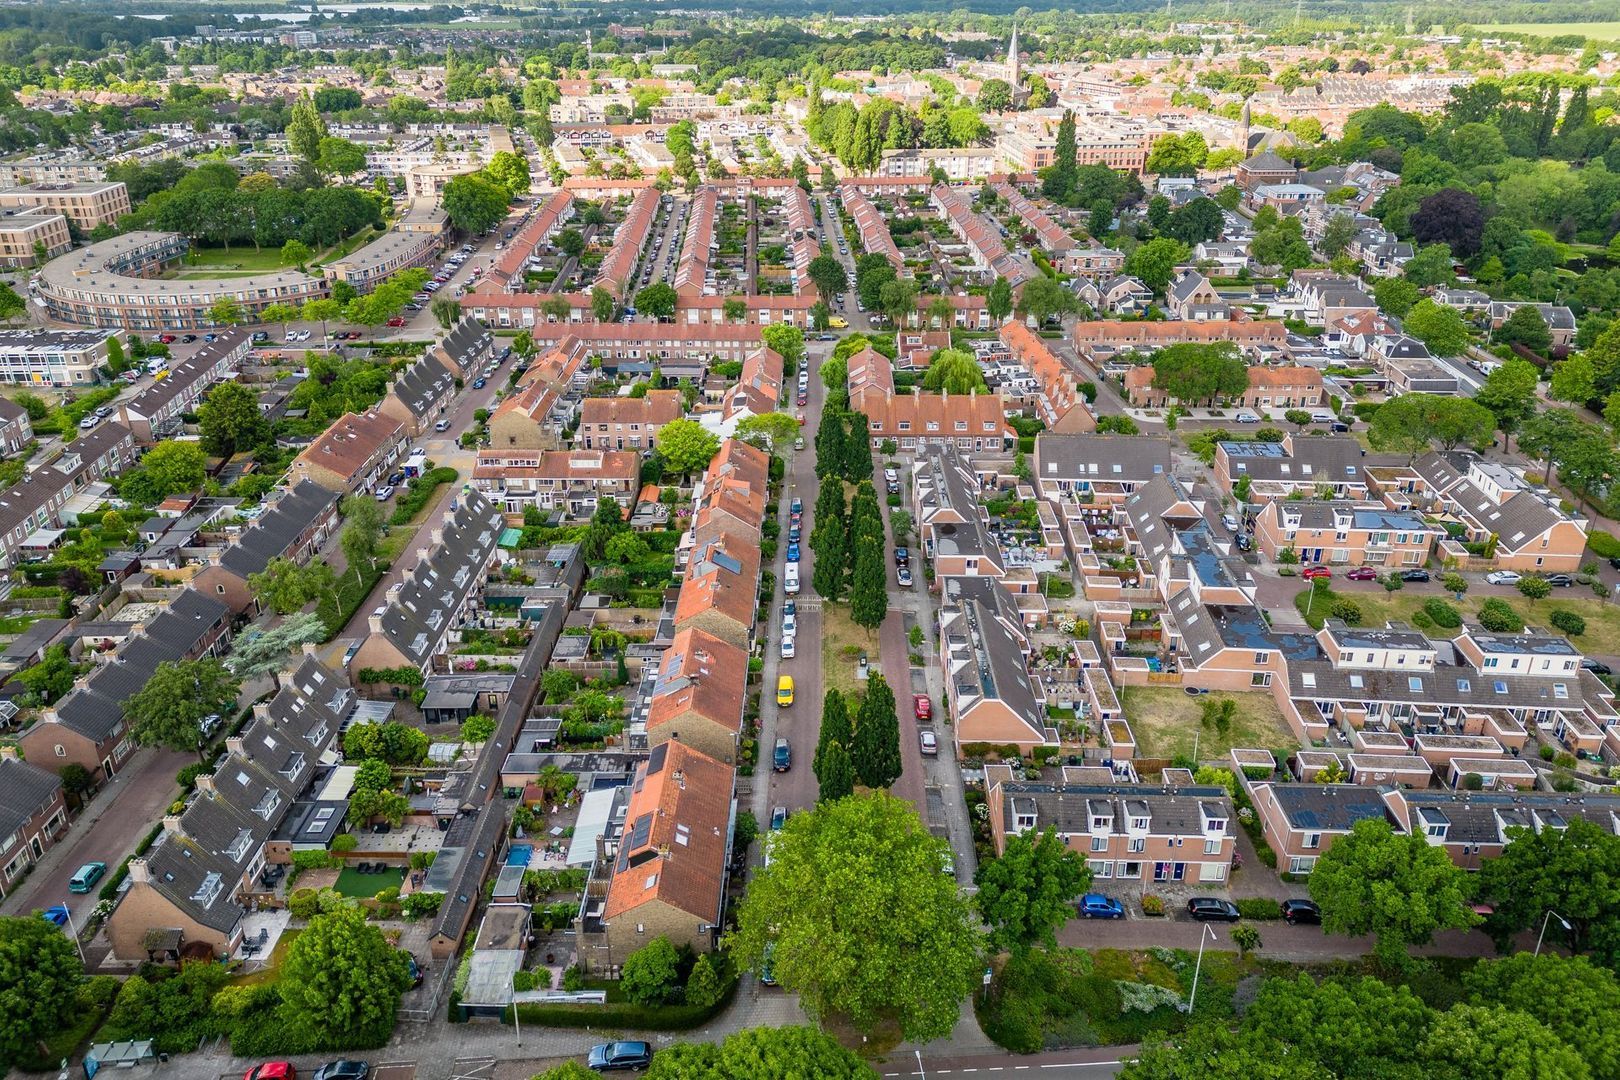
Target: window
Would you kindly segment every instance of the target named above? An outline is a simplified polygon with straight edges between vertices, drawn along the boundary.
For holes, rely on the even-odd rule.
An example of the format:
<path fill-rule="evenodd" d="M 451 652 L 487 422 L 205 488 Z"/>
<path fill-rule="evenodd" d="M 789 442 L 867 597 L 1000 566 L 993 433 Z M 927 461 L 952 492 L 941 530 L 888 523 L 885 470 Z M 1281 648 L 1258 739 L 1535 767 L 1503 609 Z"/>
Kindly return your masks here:
<path fill-rule="evenodd" d="M 1135 838 L 1130 838 L 1128 844 L 1128 851 L 1132 853 L 1139 853 L 1145 851 L 1145 837 L 1137 837 Z"/>
<path fill-rule="evenodd" d="M 1289 869 L 1291 873 L 1298 874 L 1309 874 L 1314 867 L 1315 857 L 1294 857 L 1290 859 Z"/>
<path fill-rule="evenodd" d="M 1107 879 L 1113 877 L 1113 862 L 1106 860 L 1088 860 L 1088 867 L 1092 870 L 1094 878 L 1101 879 Z"/>
<path fill-rule="evenodd" d="M 1091 839 L 1091 851 L 1098 852 L 1106 851 L 1108 847 L 1109 841 L 1108 836 L 1093 836 Z"/>
<path fill-rule="evenodd" d="M 1142 831 L 1146 831 L 1149 826 L 1149 818 L 1132 818 L 1130 824 L 1131 830 Z"/>
<path fill-rule="evenodd" d="M 1136 861 L 1124 861 L 1117 864 L 1117 870 L 1116 877 L 1133 879 L 1141 877 L 1141 863 Z"/>
<path fill-rule="evenodd" d="M 1307 849 L 1317 849 L 1320 845 L 1320 833 L 1314 832 L 1304 834 L 1303 847 Z"/>
<path fill-rule="evenodd" d="M 1206 839 L 1204 846 L 1205 854 L 1212 855 L 1218 854 L 1221 849 L 1223 841 L 1220 839 Z"/>

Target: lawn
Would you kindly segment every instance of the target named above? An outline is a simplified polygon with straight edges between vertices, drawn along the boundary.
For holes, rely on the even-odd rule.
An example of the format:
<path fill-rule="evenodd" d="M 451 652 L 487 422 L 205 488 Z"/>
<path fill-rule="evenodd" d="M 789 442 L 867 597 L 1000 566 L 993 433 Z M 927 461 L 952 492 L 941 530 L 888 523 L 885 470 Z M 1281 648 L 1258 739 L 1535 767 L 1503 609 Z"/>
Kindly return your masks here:
<path fill-rule="evenodd" d="M 228 250 L 222 247 L 193 247 L 172 276 L 179 279 L 199 279 L 212 277 L 259 274 L 295 269 L 282 261 L 280 247 L 256 249 L 250 246 L 238 246 Z M 309 262 L 313 265 L 345 255 L 373 238 L 375 231 L 367 228 L 323 252 L 316 252 Z"/>
<path fill-rule="evenodd" d="M 1519 34 L 1546 37 L 1552 37 L 1577 34 L 1595 41 L 1620 41 L 1620 22 L 1577 22 L 1573 23 L 1517 23 L 1484 25 L 1475 28 L 1483 34 Z"/>
<path fill-rule="evenodd" d="M 1620 605 L 1598 600 L 1583 585 L 1569 588 L 1555 588 L 1547 599 L 1531 601 L 1517 594 L 1502 597 L 1526 623 L 1554 634 L 1560 633 L 1547 621 L 1555 610 L 1569 610 L 1586 620 L 1586 632 L 1572 640 L 1583 652 L 1610 655 L 1620 654 Z M 1327 596 L 1317 596 L 1307 620 L 1314 628 L 1319 628 L 1327 606 L 1335 599 L 1349 599 L 1360 607 L 1363 616 L 1358 625 L 1379 628 L 1392 619 L 1411 624 L 1424 601 L 1435 597 L 1436 593 L 1405 590 L 1389 593 L 1379 588 L 1330 590 Z M 1465 620 L 1476 620 L 1480 604 L 1488 597 L 1468 593 L 1458 602 L 1452 594 L 1440 594 L 1440 598 L 1458 609 Z M 1452 637 L 1462 631 L 1435 627 L 1424 631 L 1432 636 Z M 1309 590 L 1302 590 L 1296 598 L 1295 605 L 1303 614 Z"/>
<path fill-rule="evenodd" d="M 404 878 L 405 868 L 395 868 L 381 874 L 361 874 L 352 865 L 341 871 L 333 887 L 342 896 L 358 899 L 370 899 L 383 890 L 401 885 Z"/>
<path fill-rule="evenodd" d="M 1202 697 L 1189 696 L 1179 687 L 1167 686 L 1121 687 L 1120 695 L 1126 718 L 1136 736 L 1139 756 L 1151 758 L 1193 757 L 1195 742 L 1199 761 L 1222 757 L 1233 747 L 1285 747 L 1297 744 L 1269 693 L 1235 693 L 1212 696 L 1229 696 L 1240 703 L 1235 718 L 1225 733 L 1200 725 Z"/>
<path fill-rule="evenodd" d="M 821 609 L 822 638 L 821 643 L 824 686 L 828 689 L 837 689 L 849 696 L 864 691 L 864 685 L 856 676 L 859 651 L 867 654 L 870 666 L 875 670 L 879 661 L 879 636 L 877 632 L 869 632 L 853 623 L 847 604 L 834 604 L 823 601 Z M 819 710 L 820 702 L 813 704 Z"/>

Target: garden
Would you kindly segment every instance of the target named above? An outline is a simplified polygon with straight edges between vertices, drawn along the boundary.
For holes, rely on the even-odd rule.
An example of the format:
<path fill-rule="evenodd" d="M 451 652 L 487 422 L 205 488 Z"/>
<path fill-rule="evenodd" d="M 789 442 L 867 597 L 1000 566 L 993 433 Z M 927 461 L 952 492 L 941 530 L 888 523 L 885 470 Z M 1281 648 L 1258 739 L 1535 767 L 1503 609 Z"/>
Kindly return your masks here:
<path fill-rule="evenodd" d="M 1124 686 L 1119 691 L 1121 705 L 1135 735 L 1140 756 L 1148 758 L 1192 757 L 1196 745 L 1198 759 L 1208 760 L 1225 755 L 1233 747 L 1290 747 L 1296 742 L 1269 693 L 1252 693 L 1188 696 L 1180 686 Z M 1221 702 L 1230 703 L 1231 708 L 1221 708 Z"/>

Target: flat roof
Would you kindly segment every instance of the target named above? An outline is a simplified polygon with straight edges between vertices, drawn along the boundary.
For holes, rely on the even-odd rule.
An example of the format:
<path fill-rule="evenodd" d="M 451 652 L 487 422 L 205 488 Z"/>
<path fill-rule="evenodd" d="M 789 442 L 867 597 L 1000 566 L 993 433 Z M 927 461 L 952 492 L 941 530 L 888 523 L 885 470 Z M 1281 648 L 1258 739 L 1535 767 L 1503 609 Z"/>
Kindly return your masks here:
<path fill-rule="evenodd" d="M 173 297 L 177 300 L 199 299 L 205 295 L 223 291 L 235 294 L 252 295 L 264 290 L 306 289 L 319 285 L 319 279 L 291 270 L 258 275 L 194 279 L 166 279 L 138 277 L 108 269 L 108 265 L 129 254 L 174 238 L 177 234 L 143 230 L 125 234 L 75 250 L 48 262 L 39 274 L 48 289 L 77 290 L 96 290 L 121 296 Z"/>

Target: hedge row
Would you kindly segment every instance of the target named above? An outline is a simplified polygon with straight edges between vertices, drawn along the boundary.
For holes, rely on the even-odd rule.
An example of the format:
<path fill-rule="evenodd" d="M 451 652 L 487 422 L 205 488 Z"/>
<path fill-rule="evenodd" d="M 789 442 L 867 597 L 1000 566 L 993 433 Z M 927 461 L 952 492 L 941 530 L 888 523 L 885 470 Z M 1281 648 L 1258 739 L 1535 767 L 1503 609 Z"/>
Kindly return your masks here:
<path fill-rule="evenodd" d="M 592 1005 L 550 1004 L 534 1003 L 515 1006 L 522 1023 L 553 1027 L 655 1031 L 683 1031 L 700 1027 L 729 1007 L 740 981 L 733 978 L 721 998 L 708 1008 L 684 1005 L 647 1007 L 626 1002 Z"/>

